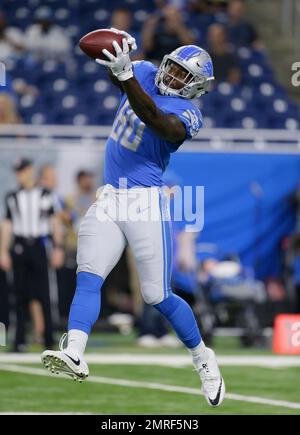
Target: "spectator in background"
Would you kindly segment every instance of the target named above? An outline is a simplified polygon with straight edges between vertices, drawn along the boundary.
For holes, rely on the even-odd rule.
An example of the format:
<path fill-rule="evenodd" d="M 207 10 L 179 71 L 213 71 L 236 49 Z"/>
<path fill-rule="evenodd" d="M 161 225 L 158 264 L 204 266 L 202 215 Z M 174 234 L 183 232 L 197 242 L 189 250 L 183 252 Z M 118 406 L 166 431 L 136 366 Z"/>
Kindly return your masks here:
<path fill-rule="evenodd" d="M 188 4 L 188 8 L 191 14 L 192 13 L 199 13 L 214 16 L 218 21 L 223 22 L 226 14 L 227 2 L 228 4 L 227 0 L 189 0 Z"/>
<path fill-rule="evenodd" d="M 131 30 L 132 24 L 132 17 L 131 13 L 128 9 L 124 8 L 118 8 L 113 11 L 111 17 L 111 26 L 120 30 L 126 31 L 136 38 L 136 34 Z"/>
<path fill-rule="evenodd" d="M 56 192 L 55 191 L 57 187 L 57 176 L 55 168 L 50 164 L 45 164 L 40 168 L 39 179 L 39 184 L 43 187 L 47 189 L 52 192 Z"/>
<path fill-rule="evenodd" d="M 150 16 L 146 22 L 143 29 L 142 36 L 143 47 L 146 58 L 156 63 L 160 63 L 164 55 L 171 52 L 180 46 L 192 44 L 196 41 L 193 34 L 184 22 L 183 15 L 177 7 L 172 5 L 166 5 L 158 12 Z"/>
<path fill-rule="evenodd" d="M 189 3 L 189 12 L 192 13 L 198 13 L 202 14 L 207 12 L 207 2 L 204 0 L 190 0 Z"/>
<path fill-rule="evenodd" d="M 80 170 L 77 174 L 76 178 L 77 186 L 76 191 L 72 194 L 66 197 L 65 202 L 65 211 L 67 212 L 65 215 L 72 224 L 73 228 L 77 233 L 80 223 L 82 217 L 83 217 L 90 206 L 95 200 L 95 183 L 94 176 L 93 172 L 86 170 Z"/>
<path fill-rule="evenodd" d="M 8 26 L 4 13 L 0 10 L 0 61 L 4 62 L 11 58 L 17 57 L 23 53 L 25 47 L 24 40 L 24 36 L 21 30 L 17 28 Z"/>
<path fill-rule="evenodd" d="M 21 122 L 21 118 L 18 114 L 16 104 L 17 98 L 17 94 L 14 88 L 13 82 L 9 74 L 5 74 L 5 79 L 4 86 L 0 86 L 0 124 L 17 124 Z"/>
<path fill-rule="evenodd" d="M 288 199 L 288 203 L 294 207 L 296 220 L 295 225 L 295 232 L 288 237 L 288 242 L 285 248 L 285 273 L 286 287 L 289 288 L 292 284 L 295 298 L 295 304 L 294 308 L 296 313 L 300 313 L 300 182 L 296 188 L 295 192 L 290 195 Z"/>
<path fill-rule="evenodd" d="M 58 185 L 57 175 L 55 167 L 50 164 L 45 164 L 40 168 L 39 177 L 39 185 L 52 193 L 53 199 L 55 202 L 55 207 L 59 215 L 62 210 L 64 205 L 64 201 L 63 198 L 58 195 L 57 190 L 57 183 Z"/>
<path fill-rule="evenodd" d="M 214 67 L 214 75 L 217 82 L 227 81 L 233 85 L 238 85 L 241 80 L 241 75 L 240 70 L 236 56 L 232 52 L 228 43 L 227 34 L 225 29 L 223 25 L 219 24 L 212 24 L 208 30 L 208 51 L 212 59 Z"/>
<path fill-rule="evenodd" d="M 205 0 L 206 6 L 207 4 L 206 12 L 211 14 L 215 14 L 216 15 L 226 13 L 226 9 L 228 4 L 228 0 Z"/>
<path fill-rule="evenodd" d="M 179 9 L 183 10 L 187 9 L 189 1 L 190 0 L 165 0 L 163 1 L 160 0 L 156 1 L 157 6 L 160 8 L 166 5 L 171 5 L 176 7 Z"/>
<path fill-rule="evenodd" d="M 293 267 L 293 280 L 295 284 L 295 312 L 299 314 L 300 314 L 300 248 L 299 250 L 300 244 L 298 239 L 298 245 L 297 250 L 295 250 L 292 267 Z"/>
<path fill-rule="evenodd" d="M 246 2 L 243 0 L 230 0 L 228 7 L 228 19 L 227 30 L 230 42 L 236 47 L 246 47 L 261 48 L 261 44 L 258 40 L 257 34 L 255 30 L 253 25 L 245 19 L 246 13 Z"/>
<path fill-rule="evenodd" d="M 36 97 L 39 93 L 37 87 L 27 83 L 24 79 L 20 78 L 13 79 L 7 71 L 5 77 L 5 86 L 0 86 L 0 95 L 5 94 L 9 95 L 12 99 L 13 104 L 14 106 L 16 100 L 17 102 L 19 97 L 26 96 L 31 96 Z"/>
<path fill-rule="evenodd" d="M 254 269 L 242 264 L 237 254 L 225 254 L 221 252 L 215 244 L 206 243 L 206 249 L 198 251 L 198 258 L 201 259 L 201 268 L 198 275 L 199 282 L 208 300 L 214 308 L 216 317 L 221 324 L 228 322 L 230 310 L 235 307 L 235 326 L 241 327 L 243 332 L 240 337 L 241 343 L 245 346 L 258 345 L 263 343 L 262 338 L 262 327 L 259 307 L 263 305 L 267 300 L 267 295 L 265 286 L 263 282 L 256 279 Z M 215 250 L 207 249 L 209 247 L 215 246 Z M 217 310 L 221 305 L 222 313 L 220 317 L 221 311 Z"/>
<path fill-rule="evenodd" d="M 71 43 L 63 28 L 55 24 L 54 25 L 51 9 L 46 7 L 38 10 L 36 14 L 36 23 L 30 26 L 25 32 L 26 44 L 28 50 L 32 55 L 35 60 L 40 61 L 51 59 L 62 61 L 69 57 L 71 50 Z"/>
<path fill-rule="evenodd" d="M 17 112 L 15 102 L 11 95 L 3 92 L 1 93 L 0 94 L 0 124 L 16 124 L 21 123 L 21 119 Z"/>
<path fill-rule="evenodd" d="M 135 38 L 137 43 L 138 51 L 134 52 L 132 58 L 136 60 L 139 59 L 143 59 L 143 55 L 140 37 L 140 34 L 132 29 L 133 20 L 132 14 L 128 9 L 124 8 L 118 8 L 113 11 L 111 17 L 111 26 L 119 30 L 122 30 L 131 34 Z"/>

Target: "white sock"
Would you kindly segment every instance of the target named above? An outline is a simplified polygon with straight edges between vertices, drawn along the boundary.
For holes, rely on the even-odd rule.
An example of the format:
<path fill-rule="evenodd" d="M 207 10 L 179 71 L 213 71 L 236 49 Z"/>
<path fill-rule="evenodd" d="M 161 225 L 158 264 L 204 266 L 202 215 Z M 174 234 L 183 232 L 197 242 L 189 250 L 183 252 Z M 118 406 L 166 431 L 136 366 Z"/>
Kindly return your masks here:
<path fill-rule="evenodd" d="M 205 344 L 202 339 L 200 343 L 198 346 L 188 350 L 191 352 L 194 364 L 197 365 L 197 363 L 199 363 L 207 361 L 209 357 Z"/>
<path fill-rule="evenodd" d="M 82 357 L 85 351 L 86 346 L 88 339 L 88 334 L 80 330 L 73 329 L 69 331 L 68 332 L 68 343 L 67 350 L 73 351 L 74 352 L 80 357 Z"/>

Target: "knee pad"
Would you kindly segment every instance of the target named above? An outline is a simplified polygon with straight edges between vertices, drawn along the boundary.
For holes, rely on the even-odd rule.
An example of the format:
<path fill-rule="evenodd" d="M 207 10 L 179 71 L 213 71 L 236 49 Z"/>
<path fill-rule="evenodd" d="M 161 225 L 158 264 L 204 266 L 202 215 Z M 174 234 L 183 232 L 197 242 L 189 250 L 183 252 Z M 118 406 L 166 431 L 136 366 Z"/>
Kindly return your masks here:
<path fill-rule="evenodd" d="M 163 301 L 164 297 L 164 293 L 163 290 L 160 286 L 153 284 L 148 283 L 141 286 L 141 292 L 144 300 L 146 304 L 153 305 L 159 304 L 159 303 Z"/>
<path fill-rule="evenodd" d="M 168 297 L 159 303 L 155 305 L 155 307 L 159 312 L 167 317 L 169 317 L 179 308 L 182 303 L 186 304 L 187 303 L 173 293 L 171 293 Z"/>

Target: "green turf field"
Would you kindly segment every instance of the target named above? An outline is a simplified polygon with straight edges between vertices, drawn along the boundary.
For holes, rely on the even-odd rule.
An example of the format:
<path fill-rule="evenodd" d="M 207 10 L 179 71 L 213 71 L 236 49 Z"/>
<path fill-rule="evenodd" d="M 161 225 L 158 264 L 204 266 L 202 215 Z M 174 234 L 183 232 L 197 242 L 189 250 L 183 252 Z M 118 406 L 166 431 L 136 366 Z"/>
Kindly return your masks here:
<path fill-rule="evenodd" d="M 25 364 L 22 360 L 8 364 L 0 361 L 0 412 L 35 412 L 113 414 L 233 414 L 300 414 L 300 366 L 285 368 L 273 368 L 249 366 L 234 366 L 226 365 L 221 367 L 229 396 L 222 406 L 216 409 L 209 408 L 202 396 L 198 395 L 199 379 L 191 366 L 181 367 L 168 367 L 155 364 L 118 364 L 119 354 L 136 355 L 169 355 L 170 360 L 177 355 L 187 355 L 184 349 L 175 350 L 161 349 L 154 351 L 144 350 L 134 345 L 131 338 L 123 338 L 111 336 L 95 336 L 91 341 L 92 346 L 89 350 L 90 355 L 104 355 L 109 353 L 115 360 L 113 364 L 90 364 L 90 379 L 82 384 L 47 373 L 37 361 Z M 216 344 L 218 355 L 255 356 L 267 356 L 271 353 L 267 351 L 240 351 L 235 339 L 219 339 Z M 173 391 L 164 391 L 172 386 Z M 31 373 L 22 373 L 29 370 Z"/>

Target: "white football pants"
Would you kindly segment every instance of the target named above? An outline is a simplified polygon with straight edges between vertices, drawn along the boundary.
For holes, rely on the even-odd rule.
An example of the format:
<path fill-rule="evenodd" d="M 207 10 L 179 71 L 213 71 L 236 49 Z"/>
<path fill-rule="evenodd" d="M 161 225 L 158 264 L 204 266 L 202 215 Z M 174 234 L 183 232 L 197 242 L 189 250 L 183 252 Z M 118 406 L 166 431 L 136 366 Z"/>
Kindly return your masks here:
<path fill-rule="evenodd" d="M 105 279 L 120 258 L 125 246 L 129 244 L 136 261 L 142 295 L 146 303 L 153 305 L 160 303 L 169 295 L 172 264 L 172 241 L 171 224 L 167 194 L 159 187 L 144 188 L 118 189 L 106 184 L 99 192 L 97 200 L 88 210 L 80 226 L 78 240 L 78 250 L 77 254 L 78 272 L 84 271 L 98 275 Z"/>

